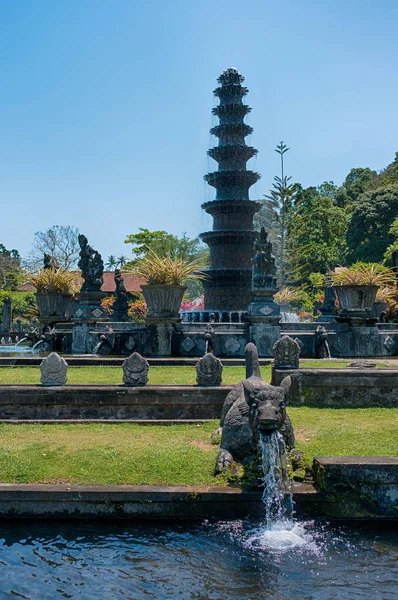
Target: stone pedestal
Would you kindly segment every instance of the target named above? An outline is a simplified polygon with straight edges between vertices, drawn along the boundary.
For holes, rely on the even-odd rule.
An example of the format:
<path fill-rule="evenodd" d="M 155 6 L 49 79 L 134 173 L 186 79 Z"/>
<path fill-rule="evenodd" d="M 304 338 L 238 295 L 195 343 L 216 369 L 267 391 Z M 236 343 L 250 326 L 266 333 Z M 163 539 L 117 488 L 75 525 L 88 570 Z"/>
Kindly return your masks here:
<path fill-rule="evenodd" d="M 280 331 L 279 322 L 281 317 L 280 310 L 280 306 L 274 302 L 273 297 L 277 290 L 274 286 L 260 289 L 253 288 L 254 300 L 248 307 L 248 320 L 250 324 L 250 339 L 254 342 L 258 349 L 259 355 L 265 357 L 271 357 L 273 354 L 272 349 L 275 343 L 280 338 Z"/>
<path fill-rule="evenodd" d="M 171 350 L 172 338 L 175 330 L 174 325 L 180 321 L 180 319 L 164 319 L 146 318 L 145 341 L 145 352 L 147 356 L 159 357 L 166 356 L 171 356 Z"/>
<path fill-rule="evenodd" d="M 250 339 L 256 346 L 258 350 L 259 356 L 266 357 L 272 357 L 273 355 L 272 349 L 277 340 L 280 338 L 281 329 L 278 325 L 261 322 L 257 322 L 250 325 Z"/>
<path fill-rule="evenodd" d="M 74 323 L 82 323 L 93 324 L 99 321 L 108 321 L 109 319 L 106 309 L 101 306 L 101 301 L 106 297 L 106 293 L 99 291 L 94 292 L 81 292 L 78 296 L 78 303 L 73 317 Z"/>
<path fill-rule="evenodd" d="M 259 323 L 278 324 L 281 317 L 279 305 L 273 301 L 273 297 L 277 290 L 273 288 L 261 290 L 253 290 L 254 300 L 248 307 L 248 320 L 252 323 L 261 322 Z"/>
<path fill-rule="evenodd" d="M 76 324 L 72 330 L 72 354 L 83 354 L 92 353 L 91 335 L 87 324 Z"/>

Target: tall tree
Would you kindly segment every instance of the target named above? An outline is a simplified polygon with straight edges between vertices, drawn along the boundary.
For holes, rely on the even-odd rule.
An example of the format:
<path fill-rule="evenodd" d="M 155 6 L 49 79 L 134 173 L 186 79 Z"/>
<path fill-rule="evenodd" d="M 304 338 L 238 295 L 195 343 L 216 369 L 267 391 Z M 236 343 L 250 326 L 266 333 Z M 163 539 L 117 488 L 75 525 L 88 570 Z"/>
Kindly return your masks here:
<path fill-rule="evenodd" d="M 21 276 L 20 255 L 16 249 L 9 250 L 2 244 L 0 244 L 0 290 L 14 290 L 20 282 Z"/>
<path fill-rule="evenodd" d="M 32 249 L 24 262 L 27 270 L 34 271 L 42 267 L 44 253 L 48 254 L 51 258 L 53 264 L 65 270 L 69 270 L 76 267 L 79 256 L 80 249 L 78 241 L 78 229 L 72 226 L 65 226 L 55 225 L 44 231 L 39 231 L 35 233 L 32 245 Z"/>
<path fill-rule="evenodd" d="M 118 268 L 123 269 L 127 262 L 128 262 L 128 258 L 124 255 L 120 255 L 116 260 L 117 260 L 117 264 Z"/>
<path fill-rule="evenodd" d="M 349 262 L 353 263 L 359 260 L 369 262 L 381 262 L 386 251 L 391 241 L 390 229 L 398 213 L 398 185 L 389 185 L 362 194 L 353 205 L 352 215 L 347 232 L 347 241 Z"/>
<path fill-rule="evenodd" d="M 384 255 L 384 262 L 391 266 L 392 264 L 393 252 L 398 250 L 398 216 L 393 222 L 389 230 L 389 234 L 391 239 L 390 245 L 388 246 Z"/>
<path fill-rule="evenodd" d="M 199 238 L 190 239 L 185 233 L 180 237 L 171 234 L 163 230 L 151 231 L 145 228 L 139 228 L 138 233 L 128 235 L 124 243 L 133 244 L 133 259 L 130 264 L 135 263 L 142 258 L 151 250 L 160 255 L 164 255 L 170 253 L 171 257 L 191 258 L 195 258 L 202 249 Z"/>
<path fill-rule="evenodd" d="M 280 285 L 284 286 L 286 275 L 287 249 L 287 233 L 289 213 L 293 205 L 296 194 L 296 184 L 289 183 L 292 177 L 286 177 L 284 170 L 284 155 L 289 149 L 282 140 L 274 150 L 280 155 L 281 172 L 281 176 L 275 176 L 272 190 L 266 195 L 263 203 L 264 207 L 264 216 L 269 219 L 269 223 L 264 224 L 265 229 L 270 232 L 270 238 L 274 243 L 274 250 L 276 254 Z"/>
<path fill-rule="evenodd" d="M 107 261 L 105 265 L 107 269 L 113 270 L 117 267 L 118 263 L 118 260 L 115 255 L 109 255 Z"/>
<path fill-rule="evenodd" d="M 345 235 L 347 228 L 347 217 L 345 211 L 336 205 L 330 195 L 321 195 L 316 187 L 298 191 L 296 202 L 289 221 L 288 234 L 290 278 L 299 283 L 314 285 L 310 274 L 317 273 L 325 273 L 344 260 L 345 248 Z M 323 185 L 318 188 L 324 190 Z"/>

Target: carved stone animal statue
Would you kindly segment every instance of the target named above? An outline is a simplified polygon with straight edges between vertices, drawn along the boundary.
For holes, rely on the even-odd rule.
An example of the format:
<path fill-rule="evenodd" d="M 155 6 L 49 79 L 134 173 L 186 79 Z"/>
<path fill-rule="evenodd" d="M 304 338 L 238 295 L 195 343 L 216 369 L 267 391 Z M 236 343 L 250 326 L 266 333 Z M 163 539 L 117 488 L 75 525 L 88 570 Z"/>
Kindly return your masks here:
<path fill-rule="evenodd" d="M 258 440 L 258 429 L 265 433 L 279 430 L 289 451 L 294 447 L 294 434 L 291 422 L 286 412 L 285 401 L 285 391 L 283 387 L 269 385 L 263 381 L 260 374 L 257 349 L 254 344 L 250 343 L 245 348 L 246 372 L 246 379 L 235 386 L 227 396 L 223 406 L 220 424 L 220 429 L 216 431 L 221 434 L 220 449 L 216 461 L 216 472 L 220 472 L 229 467 L 233 461 L 241 463 L 248 461 L 256 455 Z"/>

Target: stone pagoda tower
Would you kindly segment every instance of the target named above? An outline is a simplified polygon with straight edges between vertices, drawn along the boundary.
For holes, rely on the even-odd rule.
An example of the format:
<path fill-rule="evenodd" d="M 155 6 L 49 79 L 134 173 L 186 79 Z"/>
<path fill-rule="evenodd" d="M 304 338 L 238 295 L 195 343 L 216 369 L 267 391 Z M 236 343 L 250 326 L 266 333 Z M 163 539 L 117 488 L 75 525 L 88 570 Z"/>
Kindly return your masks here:
<path fill-rule="evenodd" d="M 252 299 L 251 286 L 251 260 L 255 238 L 253 227 L 253 217 L 262 204 L 249 199 L 249 188 L 261 177 L 258 173 L 246 169 L 246 162 L 258 153 L 256 149 L 246 145 L 245 138 L 254 130 L 244 122 L 244 118 L 252 109 L 242 101 L 248 90 L 243 86 L 244 78 L 236 68 L 229 68 L 221 74 L 218 80 L 220 86 L 214 90 L 214 94 L 219 100 L 219 105 L 212 110 L 219 119 L 219 124 L 211 129 L 211 133 L 218 138 L 218 145 L 208 151 L 208 155 L 218 163 L 218 170 L 204 176 L 207 183 L 216 189 L 216 199 L 203 204 L 202 208 L 213 217 L 213 230 L 201 234 L 201 239 L 210 247 L 210 266 L 207 272 L 209 279 L 204 281 L 205 295 L 205 310 L 224 311 L 245 311 Z"/>

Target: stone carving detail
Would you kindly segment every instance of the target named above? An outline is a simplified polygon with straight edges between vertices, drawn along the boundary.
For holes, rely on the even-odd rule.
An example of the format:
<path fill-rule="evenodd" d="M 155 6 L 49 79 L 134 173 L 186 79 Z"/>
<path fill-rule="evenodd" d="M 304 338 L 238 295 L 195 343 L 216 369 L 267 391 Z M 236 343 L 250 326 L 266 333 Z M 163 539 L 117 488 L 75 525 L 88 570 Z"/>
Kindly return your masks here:
<path fill-rule="evenodd" d="M 108 326 L 105 327 L 105 332 L 100 335 L 99 341 L 93 350 L 93 354 L 104 355 L 108 355 L 113 354 L 114 347 L 115 343 L 115 336 L 114 332 L 112 328 Z"/>
<path fill-rule="evenodd" d="M 41 383 L 45 386 L 56 386 L 65 385 L 67 378 L 67 363 L 64 358 L 60 357 L 57 353 L 53 352 L 49 356 L 44 359 L 40 365 L 41 375 Z"/>
<path fill-rule="evenodd" d="M 395 346 L 395 342 L 393 338 L 391 336 L 387 335 L 387 336 L 385 339 L 383 344 L 386 349 L 388 352 L 392 352 L 394 350 Z"/>
<path fill-rule="evenodd" d="M 122 275 L 119 269 L 116 269 L 114 274 L 115 288 L 115 295 L 116 299 L 112 305 L 113 313 L 113 320 L 118 321 L 128 321 L 128 294 L 124 282 Z"/>
<path fill-rule="evenodd" d="M 337 314 L 336 301 L 336 297 L 337 299 L 335 288 L 328 286 L 324 287 L 324 299 L 323 304 L 318 308 L 324 317 L 329 317 L 333 320 L 333 316 Z"/>
<path fill-rule="evenodd" d="M 196 365 L 196 371 L 197 375 L 196 379 L 198 386 L 220 386 L 222 379 L 222 374 L 223 366 L 220 360 L 213 355 L 212 353 L 208 352 L 201 358 L 199 360 Z"/>
<path fill-rule="evenodd" d="M 58 267 L 57 261 L 56 261 L 55 257 L 51 256 L 50 254 L 44 253 L 43 260 L 43 268 L 46 269 L 57 269 Z"/>
<path fill-rule="evenodd" d="M 78 237 L 80 248 L 80 259 L 78 263 L 78 266 L 81 270 L 84 281 L 80 292 L 99 292 L 103 283 L 103 275 L 104 265 L 100 254 L 89 245 L 87 238 L 81 234 Z"/>
<path fill-rule="evenodd" d="M 12 322 L 12 307 L 11 300 L 8 296 L 3 299 L 3 308 L 2 315 L 1 328 L 2 332 L 8 332 L 11 330 Z"/>
<path fill-rule="evenodd" d="M 148 361 L 139 354 L 140 353 L 135 352 L 124 361 L 123 366 L 123 381 L 126 385 L 131 386 L 142 386 L 146 385 L 148 381 L 148 377 L 149 365 Z"/>
<path fill-rule="evenodd" d="M 205 328 L 205 353 L 214 353 L 214 349 L 213 336 L 215 332 L 211 324 L 212 323 L 208 323 Z"/>
<path fill-rule="evenodd" d="M 95 308 L 92 312 L 92 315 L 97 318 L 99 318 L 103 315 L 103 311 L 99 308 Z"/>
<path fill-rule="evenodd" d="M 83 354 L 90 351 L 90 334 L 89 329 L 87 323 L 82 325 L 75 325 L 72 330 L 72 353 Z"/>
<path fill-rule="evenodd" d="M 260 372 L 257 349 L 253 343 L 249 343 L 245 349 L 246 371 L 247 378 L 233 387 L 227 396 L 224 403 L 221 416 L 219 433 L 222 433 L 220 448 L 216 462 L 216 472 L 220 472 L 232 465 L 233 461 L 248 463 L 251 460 L 255 458 L 258 450 L 258 431 L 259 427 L 265 434 L 278 429 L 284 438 L 288 450 L 294 447 L 294 432 L 285 407 L 285 391 L 283 387 L 269 385 L 262 380 Z"/>
<path fill-rule="evenodd" d="M 133 336 L 129 336 L 129 337 L 126 343 L 126 348 L 130 351 L 131 351 L 135 348 L 136 344 L 135 340 Z"/>
<path fill-rule="evenodd" d="M 254 244 L 255 255 L 252 259 L 252 290 L 261 289 L 276 288 L 276 272 L 275 257 L 272 253 L 272 244 L 268 239 L 268 233 L 266 232 L 264 227 L 262 227 L 260 232 L 257 236 L 256 240 Z"/>
<path fill-rule="evenodd" d="M 238 352 L 240 348 L 240 343 L 234 338 L 232 337 L 227 340 L 225 344 L 225 348 L 229 353 L 234 354 Z"/>
<path fill-rule="evenodd" d="M 315 334 L 314 344 L 315 346 L 315 358 L 325 359 L 330 358 L 330 353 L 327 339 L 328 337 L 328 333 L 325 327 L 318 325 Z"/>
<path fill-rule="evenodd" d="M 181 348 L 186 352 L 189 352 L 193 350 L 194 347 L 195 349 L 196 344 L 190 337 L 186 337 L 181 344 Z"/>
<path fill-rule="evenodd" d="M 43 331 L 43 333 L 40 339 L 44 340 L 46 350 L 52 352 L 55 348 L 56 338 L 57 336 L 55 327 L 51 328 L 50 326 L 46 326 Z"/>
<path fill-rule="evenodd" d="M 295 369 L 299 368 L 300 345 L 294 340 L 285 334 L 273 345 L 274 367 L 278 369 Z"/>

